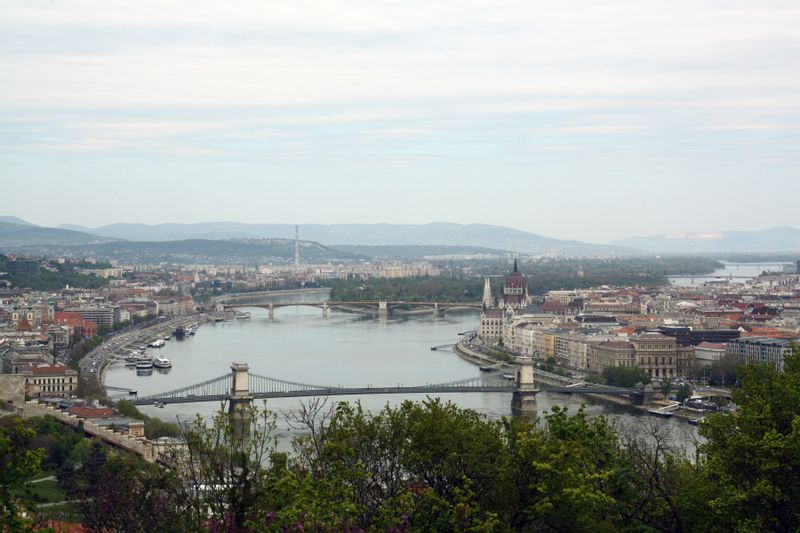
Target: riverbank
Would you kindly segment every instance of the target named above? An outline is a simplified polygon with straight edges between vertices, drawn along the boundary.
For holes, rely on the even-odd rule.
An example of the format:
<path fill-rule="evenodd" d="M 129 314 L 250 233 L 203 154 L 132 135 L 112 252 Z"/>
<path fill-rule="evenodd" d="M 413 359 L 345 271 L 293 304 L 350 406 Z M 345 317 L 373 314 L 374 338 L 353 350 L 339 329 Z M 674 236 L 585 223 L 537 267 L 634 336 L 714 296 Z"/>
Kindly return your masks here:
<path fill-rule="evenodd" d="M 510 364 L 496 360 L 467 345 L 476 337 L 473 335 L 471 336 L 463 336 L 453 347 L 453 351 L 462 359 L 473 364 L 480 366 L 487 366 L 510 367 Z"/>
<path fill-rule="evenodd" d="M 146 344 L 152 340 L 163 338 L 170 334 L 180 325 L 187 325 L 193 323 L 204 324 L 208 319 L 206 314 L 190 314 L 160 321 L 142 328 L 129 330 L 109 338 L 94 350 L 86 354 L 81 360 L 79 367 L 81 377 L 87 378 L 94 381 L 100 387 L 104 388 L 106 373 L 110 365 L 126 355 L 119 352 L 134 344 Z"/>

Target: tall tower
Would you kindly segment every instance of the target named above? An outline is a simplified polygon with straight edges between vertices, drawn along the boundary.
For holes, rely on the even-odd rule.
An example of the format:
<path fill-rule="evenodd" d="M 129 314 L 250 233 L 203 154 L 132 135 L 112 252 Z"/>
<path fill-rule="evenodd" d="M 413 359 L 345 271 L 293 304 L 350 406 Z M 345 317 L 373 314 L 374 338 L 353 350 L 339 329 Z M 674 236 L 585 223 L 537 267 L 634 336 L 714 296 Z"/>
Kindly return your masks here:
<path fill-rule="evenodd" d="M 489 308 L 493 306 L 493 301 L 491 287 L 489 277 L 486 277 L 483 292 L 483 297 L 482 304 L 484 308 Z"/>
<path fill-rule="evenodd" d="M 295 225 L 295 237 L 294 260 L 294 265 L 295 269 L 299 269 L 300 265 L 300 253 L 299 238 L 299 234 L 298 225 Z"/>

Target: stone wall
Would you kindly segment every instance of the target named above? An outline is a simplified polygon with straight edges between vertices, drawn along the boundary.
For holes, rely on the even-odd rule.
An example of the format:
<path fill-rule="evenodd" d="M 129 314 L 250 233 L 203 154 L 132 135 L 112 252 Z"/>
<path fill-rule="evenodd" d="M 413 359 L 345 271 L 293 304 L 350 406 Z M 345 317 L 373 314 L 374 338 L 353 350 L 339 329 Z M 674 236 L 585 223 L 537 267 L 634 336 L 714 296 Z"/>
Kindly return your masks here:
<path fill-rule="evenodd" d="M 25 397 L 25 383 L 24 376 L 20 375 L 4 374 L 0 374 L 0 400 L 7 402 L 12 402 L 16 404 L 20 404 L 24 403 Z"/>

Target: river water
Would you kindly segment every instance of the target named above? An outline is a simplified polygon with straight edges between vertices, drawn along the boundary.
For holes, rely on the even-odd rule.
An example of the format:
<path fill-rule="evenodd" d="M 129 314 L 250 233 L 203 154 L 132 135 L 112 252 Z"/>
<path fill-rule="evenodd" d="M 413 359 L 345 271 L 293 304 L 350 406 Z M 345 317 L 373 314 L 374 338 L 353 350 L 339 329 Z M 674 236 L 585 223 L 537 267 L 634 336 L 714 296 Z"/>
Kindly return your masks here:
<path fill-rule="evenodd" d="M 266 309 L 246 308 L 252 315 L 251 319 L 204 324 L 195 335 L 182 341 L 173 339 L 160 349 L 147 349 L 152 355 L 167 356 L 172 362 L 172 369 L 143 376 L 119 363 L 109 368 L 106 375 L 106 384 L 137 389 L 140 396 L 154 394 L 205 381 L 230 372 L 230 363 L 247 362 L 251 373 L 283 380 L 325 386 L 409 386 L 448 382 L 473 377 L 480 373 L 477 367 L 464 361 L 449 349 L 432 351 L 430 347 L 455 342 L 459 333 L 476 327 L 478 320 L 477 312 L 451 313 L 443 317 L 421 316 L 383 319 L 330 310 L 328 319 L 323 319 L 321 309 L 295 306 L 275 309 L 275 320 L 269 320 Z M 619 407 L 581 395 L 571 396 L 542 392 L 536 396 L 540 415 L 550 411 L 553 405 L 565 406 L 574 414 L 583 403 L 589 415 L 609 415 L 617 424 L 643 426 L 654 419 L 625 407 Z M 452 401 L 462 407 L 476 410 L 492 418 L 511 416 L 511 393 L 443 394 L 443 399 Z M 165 420 L 188 420 L 198 415 L 207 417 L 220 407 L 215 403 L 170 404 L 163 408 L 141 407 L 142 411 Z M 282 418 L 282 414 L 294 412 L 309 399 L 286 398 L 269 400 L 266 407 L 279 413 L 278 433 L 282 449 L 288 449 L 290 439 L 295 433 Z M 425 395 L 368 395 L 361 397 L 336 397 L 335 401 L 360 401 L 367 410 L 378 410 L 388 403 L 394 405 L 406 400 L 422 401 Z M 662 421 L 682 446 L 690 449 L 697 430 L 682 420 Z"/>
<path fill-rule="evenodd" d="M 792 263 L 780 262 L 740 263 L 721 261 L 719 262 L 723 264 L 722 268 L 714 270 L 713 272 L 702 277 L 682 276 L 670 276 L 669 279 L 673 285 L 683 287 L 698 286 L 706 282 L 713 281 L 714 278 L 729 281 L 733 283 L 743 283 L 758 276 L 765 271 L 778 273 L 783 272 L 784 265 L 792 266 Z"/>

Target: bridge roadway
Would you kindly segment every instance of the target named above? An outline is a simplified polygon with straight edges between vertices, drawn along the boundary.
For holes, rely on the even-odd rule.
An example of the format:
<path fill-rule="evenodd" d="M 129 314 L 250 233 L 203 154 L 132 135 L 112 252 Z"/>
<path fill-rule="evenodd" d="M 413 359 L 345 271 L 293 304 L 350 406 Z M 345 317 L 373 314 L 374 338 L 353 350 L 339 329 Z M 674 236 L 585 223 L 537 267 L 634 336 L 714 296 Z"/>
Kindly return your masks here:
<path fill-rule="evenodd" d="M 355 396 L 381 394 L 438 394 L 461 393 L 512 393 L 518 390 L 517 383 L 494 375 L 477 377 L 446 383 L 416 386 L 366 387 L 327 387 L 290 382 L 249 373 L 247 397 L 254 399 L 330 396 Z M 223 402 L 231 399 L 234 379 L 230 373 L 201 383 L 166 392 L 133 399 L 135 405 L 148 405 L 157 402 L 165 404 L 170 403 Z M 553 393 L 575 394 L 607 394 L 639 397 L 641 393 L 637 390 L 587 384 L 567 386 L 547 386 L 543 389 Z"/>
<path fill-rule="evenodd" d="M 273 318 L 273 313 L 275 309 L 286 307 L 301 306 L 321 308 L 323 312 L 323 316 L 327 316 L 327 309 L 332 308 L 342 308 L 350 310 L 359 309 L 377 310 L 379 314 L 385 313 L 390 314 L 395 310 L 406 308 L 426 308 L 437 314 L 449 309 L 481 309 L 481 302 L 444 302 L 422 301 L 397 301 L 375 300 L 360 300 L 358 301 L 328 301 L 306 302 L 278 303 L 272 302 L 268 303 L 260 302 L 233 302 L 227 303 L 223 301 L 218 304 L 227 309 L 247 307 L 256 307 L 268 309 L 270 318 Z"/>

